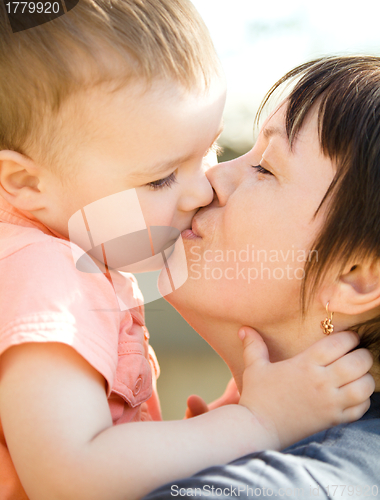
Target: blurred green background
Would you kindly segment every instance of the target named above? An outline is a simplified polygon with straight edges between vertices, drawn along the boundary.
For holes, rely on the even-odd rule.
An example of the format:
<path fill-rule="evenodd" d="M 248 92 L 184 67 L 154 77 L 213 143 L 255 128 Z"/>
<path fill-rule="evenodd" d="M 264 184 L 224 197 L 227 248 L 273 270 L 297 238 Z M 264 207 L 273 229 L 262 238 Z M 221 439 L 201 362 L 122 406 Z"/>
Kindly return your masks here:
<path fill-rule="evenodd" d="M 293 67 L 308 60 L 328 54 L 354 54 L 363 53 L 380 55 L 380 31 L 378 25 L 380 14 L 380 0 L 372 0 L 350 3 L 340 0 L 320 0 L 316 2 L 306 2 L 302 0 L 269 0 L 265 2 L 245 0 L 192 0 L 206 22 L 225 70 L 228 87 L 228 95 L 224 117 L 225 128 L 219 142 L 226 150 L 220 161 L 226 161 L 247 152 L 253 145 L 253 119 L 261 99 L 274 82 Z M 186 408 L 186 399 L 191 393 L 199 394 L 209 402 L 221 395 L 230 377 L 229 371 L 225 364 L 163 298 L 146 305 L 146 320 L 151 336 L 151 343 L 156 351 L 161 367 L 161 374 L 158 385 L 164 420 L 182 418 Z"/>
<path fill-rule="evenodd" d="M 200 394 L 208 403 L 221 395 L 231 375 L 226 365 L 204 340 L 200 337 L 164 299 L 160 299 L 145 306 L 147 326 L 150 332 L 150 343 L 154 347 L 161 369 L 161 373 L 158 383 L 158 390 L 161 402 L 163 416 L 165 420 L 184 418 L 187 397 L 192 394 Z"/>

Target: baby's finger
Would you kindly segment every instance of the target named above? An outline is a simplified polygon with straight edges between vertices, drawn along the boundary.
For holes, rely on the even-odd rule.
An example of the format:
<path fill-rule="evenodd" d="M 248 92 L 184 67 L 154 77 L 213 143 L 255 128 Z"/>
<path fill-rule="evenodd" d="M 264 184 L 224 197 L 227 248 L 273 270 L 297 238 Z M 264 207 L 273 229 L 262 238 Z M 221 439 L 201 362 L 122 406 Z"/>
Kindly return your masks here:
<path fill-rule="evenodd" d="M 185 418 L 191 418 L 200 415 L 209 411 L 208 405 L 207 404 L 200 396 L 196 395 L 191 395 L 187 400 L 187 410 L 186 408 Z"/>
<path fill-rule="evenodd" d="M 238 333 L 239 337 L 243 342 L 244 351 L 243 354 L 245 368 L 260 362 L 269 362 L 269 355 L 267 347 L 262 338 L 254 329 L 245 326 L 240 329 Z"/>
<path fill-rule="evenodd" d="M 350 408 L 354 406 L 360 405 L 364 402 L 371 396 L 375 389 L 375 382 L 372 376 L 368 373 L 359 379 L 344 386 L 339 389 L 339 399 L 341 402 L 343 408 Z"/>
<path fill-rule="evenodd" d="M 368 410 L 370 406 L 371 403 L 369 397 L 367 400 L 360 404 L 346 409 L 342 412 L 342 419 L 340 423 L 347 423 L 355 421 L 362 417 Z"/>
<path fill-rule="evenodd" d="M 345 355 L 332 363 L 326 368 L 335 381 L 337 388 L 345 385 L 358 379 L 368 372 L 371 368 L 373 363 L 373 355 L 366 349 L 362 348 L 351 352 Z"/>
<path fill-rule="evenodd" d="M 358 334 L 355 332 L 348 331 L 346 332 L 338 332 L 324 338 L 315 343 L 302 353 L 301 354 L 308 357 L 310 362 L 323 366 L 327 366 L 341 357 L 356 347 L 360 342 Z"/>

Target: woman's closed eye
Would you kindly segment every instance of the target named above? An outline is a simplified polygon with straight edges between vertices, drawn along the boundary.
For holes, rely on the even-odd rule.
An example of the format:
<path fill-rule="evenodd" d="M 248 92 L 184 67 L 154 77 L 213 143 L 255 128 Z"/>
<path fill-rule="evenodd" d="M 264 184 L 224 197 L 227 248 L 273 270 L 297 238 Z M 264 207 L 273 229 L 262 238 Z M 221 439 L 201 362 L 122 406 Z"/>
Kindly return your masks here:
<path fill-rule="evenodd" d="M 162 179 L 157 180 L 149 183 L 146 185 L 148 186 L 155 190 L 162 189 L 162 188 L 171 187 L 172 185 L 173 184 L 177 182 L 175 172 L 172 172 L 170 175 Z"/>
<path fill-rule="evenodd" d="M 259 164 L 257 165 L 252 165 L 253 168 L 257 170 L 256 171 L 262 174 L 273 175 L 272 172 L 271 172 L 263 167 Z"/>

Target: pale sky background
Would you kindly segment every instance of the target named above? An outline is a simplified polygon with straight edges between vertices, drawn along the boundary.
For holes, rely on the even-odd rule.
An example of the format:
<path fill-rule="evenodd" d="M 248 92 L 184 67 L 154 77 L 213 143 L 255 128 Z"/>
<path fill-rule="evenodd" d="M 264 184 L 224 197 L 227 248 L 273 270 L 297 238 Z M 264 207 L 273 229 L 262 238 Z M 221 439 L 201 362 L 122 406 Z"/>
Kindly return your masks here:
<path fill-rule="evenodd" d="M 320 0 L 313 2 L 302 0 L 268 0 L 259 2 L 254 0 L 192 0 L 208 26 L 216 48 L 225 70 L 229 91 L 225 115 L 225 131 L 222 137 L 222 142 L 242 150 L 248 150 L 252 142 L 252 127 L 254 115 L 261 99 L 276 80 L 295 66 L 306 61 L 323 55 L 334 54 L 366 53 L 380 55 L 380 0 L 345 1 L 341 0 Z"/>

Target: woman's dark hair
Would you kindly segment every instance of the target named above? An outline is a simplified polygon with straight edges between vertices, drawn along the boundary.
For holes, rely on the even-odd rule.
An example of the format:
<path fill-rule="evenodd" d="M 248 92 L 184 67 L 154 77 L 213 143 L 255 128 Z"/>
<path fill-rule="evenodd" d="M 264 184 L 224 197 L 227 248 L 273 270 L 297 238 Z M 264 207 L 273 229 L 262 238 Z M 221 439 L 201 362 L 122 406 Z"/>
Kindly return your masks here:
<path fill-rule="evenodd" d="M 260 107 L 258 117 L 271 96 L 284 83 L 296 82 L 287 99 L 286 124 L 287 135 L 292 146 L 311 108 L 317 107 L 320 145 L 322 152 L 336 164 L 336 174 L 317 211 L 328 202 L 325 224 L 312 247 L 318 257 L 306 263 L 301 296 L 303 312 L 328 271 L 339 263 L 338 275 L 349 265 L 361 262 L 374 262 L 380 260 L 380 57 L 370 56 L 323 57 L 302 65 L 289 72 L 271 88 Z M 362 335 L 361 347 L 369 347 L 380 361 L 380 315 L 372 320 L 350 327 Z"/>

